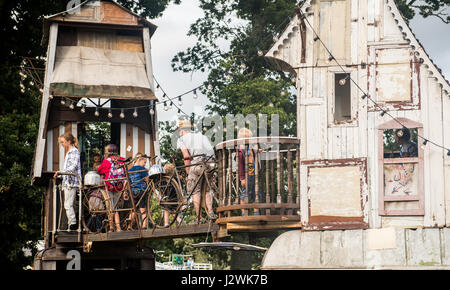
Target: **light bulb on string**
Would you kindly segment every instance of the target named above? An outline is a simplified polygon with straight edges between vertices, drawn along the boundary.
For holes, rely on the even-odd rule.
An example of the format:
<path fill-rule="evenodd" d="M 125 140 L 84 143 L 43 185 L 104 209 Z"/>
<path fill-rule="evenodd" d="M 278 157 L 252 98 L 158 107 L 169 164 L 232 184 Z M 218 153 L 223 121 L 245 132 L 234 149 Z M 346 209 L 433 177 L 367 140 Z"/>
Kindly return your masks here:
<path fill-rule="evenodd" d="M 84 114 L 86 110 L 84 105 L 83 105 L 80 110 L 80 112 Z"/>
<path fill-rule="evenodd" d="M 214 87 L 210 84 L 208 84 L 208 90 L 212 90 L 213 88 Z"/>
<path fill-rule="evenodd" d="M 169 110 L 171 110 L 173 105 L 173 104 L 172 100 L 169 105 Z"/>
<path fill-rule="evenodd" d="M 262 56 L 263 55 L 263 51 L 261 49 L 257 48 L 257 52 L 258 56 Z"/>
<path fill-rule="evenodd" d="M 34 82 L 32 81 L 30 81 L 29 84 L 30 86 L 34 86 Z"/>
<path fill-rule="evenodd" d="M 51 101 L 54 97 L 52 94 L 49 94 L 49 98 Z"/>
<path fill-rule="evenodd" d="M 198 97 L 196 90 L 197 89 L 194 89 L 193 94 L 193 98 L 195 99 L 199 98 Z"/>
<path fill-rule="evenodd" d="M 154 115 L 154 111 L 153 108 L 150 108 L 149 113 L 150 115 Z"/>
<path fill-rule="evenodd" d="M 276 43 L 279 39 L 280 38 L 276 35 L 278 34 L 274 34 L 273 39 Z"/>
<path fill-rule="evenodd" d="M 157 83 L 156 90 L 157 91 L 158 91 L 160 87 L 159 83 L 158 85 Z"/>
<path fill-rule="evenodd" d="M 65 105 L 65 100 L 63 97 L 60 102 L 62 104 L 60 105 Z"/>
<path fill-rule="evenodd" d="M 168 109 L 166 101 L 164 101 L 164 110 L 167 111 Z"/>
<path fill-rule="evenodd" d="M 166 98 L 166 94 L 164 93 L 162 98 Z"/>
<path fill-rule="evenodd" d="M 339 84 L 342 86 L 344 86 L 346 84 L 347 78 L 348 80 L 350 76 L 348 73 L 345 77 L 339 80 Z"/>
<path fill-rule="evenodd" d="M 94 114 L 97 118 L 99 115 L 98 107 L 96 107 L 96 109 L 94 113 Z"/>
<path fill-rule="evenodd" d="M 228 82 L 231 78 L 231 77 L 228 73 L 225 77 L 227 81 L 228 79 Z"/>
<path fill-rule="evenodd" d="M 124 110 L 122 109 L 121 109 L 121 112 L 119 116 L 122 120 L 123 119 L 125 118 Z"/>
<path fill-rule="evenodd" d="M 296 81 L 296 76 L 295 75 L 291 75 L 290 79 L 292 83 L 295 83 Z"/>
<path fill-rule="evenodd" d="M 109 109 L 108 113 L 107 117 L 108 115 L 108 118 L 112 118 L 113 116 L 111 110 L 112 109 Z"/>
<path fill-rule="evenodd" d="M 246 67 L 246 64 L 244 63 L 243 63 L 239 66 L 243 69 L 247 68 Z"/>
<path fill-rule="evenodd" d="M 73 110 L 74 109 L 74 105 L 72 101 L 69 106 L 69 108 Z"/>
<path fill-rule="evenodd" d="M 135 108 L 134 112 L 133 113 L 133 117 L 136 117 L 134 118 L 138 117 L 137 109 Z"/>
<path fill-rule="evenodd" d="M 178 98 L 178 105 L 181 106 L 183 105 L 182 100 L 180 95 Z"/>

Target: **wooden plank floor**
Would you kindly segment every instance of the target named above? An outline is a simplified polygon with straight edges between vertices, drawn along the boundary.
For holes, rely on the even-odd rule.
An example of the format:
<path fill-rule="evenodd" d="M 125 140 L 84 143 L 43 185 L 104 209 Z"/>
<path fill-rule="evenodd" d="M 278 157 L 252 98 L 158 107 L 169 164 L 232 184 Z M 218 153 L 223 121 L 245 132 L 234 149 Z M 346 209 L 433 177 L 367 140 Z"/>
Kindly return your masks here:
<path fill-rule="evenodd" d="M 170 238 L 187 237 L 197 235 L 202 235 L 215 233 L 219 230 L 219 226 L 214 223 L 209 224 L 191 225 L 184 225 L 184 226 L 168 228 L 143 230 L 141 232 L 137 231 L 129 231 L 105 233 L 93 234 L 83 234 L 81 239 L 85 242 L 126 241 L 130 241 L 142 239 L 150 240 L 151 239 L 159 239 Z M 71 234 L 59 233 L 56 239 L 57 243 L 73 243 L 77 242 L 77 234 Z"/>

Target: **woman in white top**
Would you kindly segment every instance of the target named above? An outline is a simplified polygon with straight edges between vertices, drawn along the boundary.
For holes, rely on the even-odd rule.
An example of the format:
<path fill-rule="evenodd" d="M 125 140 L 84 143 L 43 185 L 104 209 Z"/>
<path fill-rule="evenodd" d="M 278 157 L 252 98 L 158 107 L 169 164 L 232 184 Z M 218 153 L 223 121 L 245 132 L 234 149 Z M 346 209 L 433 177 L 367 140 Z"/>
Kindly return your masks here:
<path fill-rule="evenodd" d="M 58 177 L 59 173 L 73 173 L 78 175 L 81 177 L 80 153 L 78 149 L 78 143 L 77 138 L 73 136 L 69 131 L 64 134 L 58 137 L 58 141 L 60 145 L 64 148 L 67 153 L 65 157 L 63 170 L 58 171 L 54 174 L 54 178 Z M 71 230 L 77 230 L 76 221 L 76 217 L 73 205 L 75 200 L 77 188 L 76 188 L 79 184 L 79 180 L 77 177 L 70 175 L 62 175 L 63 183 L 62 181 L 64 196 L 64 206 L 68 220 L 68 228 Z"/>

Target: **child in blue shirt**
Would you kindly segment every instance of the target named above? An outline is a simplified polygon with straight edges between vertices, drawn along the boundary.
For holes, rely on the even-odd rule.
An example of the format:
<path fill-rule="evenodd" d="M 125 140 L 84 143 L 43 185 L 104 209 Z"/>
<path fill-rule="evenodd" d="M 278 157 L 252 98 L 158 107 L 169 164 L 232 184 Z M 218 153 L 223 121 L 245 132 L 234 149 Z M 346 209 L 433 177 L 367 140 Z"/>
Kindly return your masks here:
<path fill-rule="evenodd" d="M 146 211 L 147 201 L 147 193 L 142 198 L 142 196 L 147 188 L 147 183 L 148 171 L 145 167 L 148 158 L 142 157 L 142 153 L 137 153 L 136 156 L 137 158 L 133 167 L 129 169 L 128 173 L 130 179 L 130 183 L 135 203 L 141 201 L 137 205 L 141 213 L 142 221 L 142 228 L 147 228 L 147 215 Z M 131 220 L 134 221 L 133 217 Z"/>

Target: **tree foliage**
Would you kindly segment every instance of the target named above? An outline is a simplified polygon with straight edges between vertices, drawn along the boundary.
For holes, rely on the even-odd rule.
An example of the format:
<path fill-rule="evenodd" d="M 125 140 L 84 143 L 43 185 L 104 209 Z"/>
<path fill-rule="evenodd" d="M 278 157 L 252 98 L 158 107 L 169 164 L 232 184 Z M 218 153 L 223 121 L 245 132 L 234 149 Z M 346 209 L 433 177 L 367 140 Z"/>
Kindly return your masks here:
<path fill-rule="evenodd" d="M 416 15 L 417 11 L 421 16 L 425 18 L 430 17 L 436 17 L 446 24 L 450 24 L 450 0 L 395 0 L 398 7 L 404 18 L 408 21 L 412 19 Z"/>
<path fill-rule="evenodd" d="M 294 135 L 296 126 L 295 117 L 296 99 L 289 76 L 282 72 L 275 72 L 257 52 L 268 48 L 273 42 L 272 35 L 280 32 L 295 13 L 296 1 L 291 0 L 275 1 L 251 0 L 200 0 L 200 6 L 204 12 L 204 16 L 191 25 L 188 35 L 197 37 L 197 43 L 185 51 L 179 52 L 172 60 L 172 69 L 186 72 L 209 71 L 208 79 L 209 89 L 204 85 L 202 92 L 207 95 L 212 104 L 206 107 L 208 112 L 223 117 L 227 114 L 237 115 L 260 114 L 280 114 L 280 131 L 282 135 Z"/>

